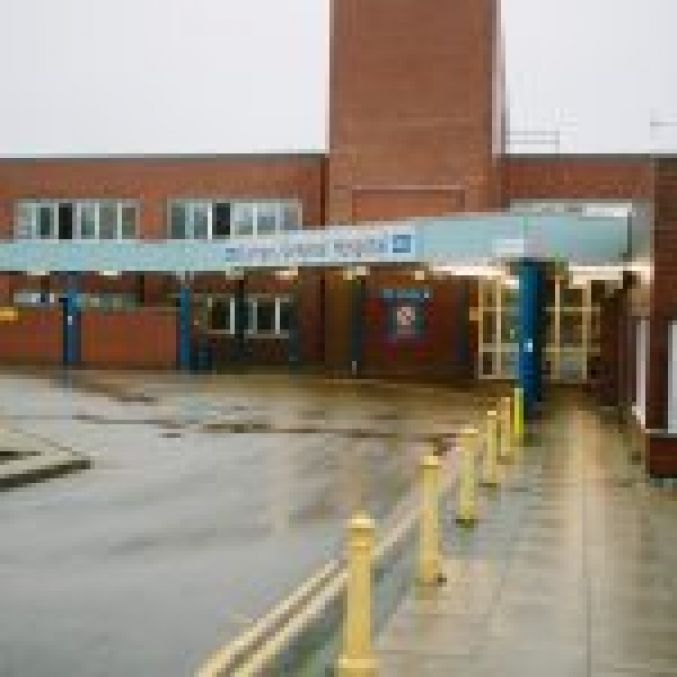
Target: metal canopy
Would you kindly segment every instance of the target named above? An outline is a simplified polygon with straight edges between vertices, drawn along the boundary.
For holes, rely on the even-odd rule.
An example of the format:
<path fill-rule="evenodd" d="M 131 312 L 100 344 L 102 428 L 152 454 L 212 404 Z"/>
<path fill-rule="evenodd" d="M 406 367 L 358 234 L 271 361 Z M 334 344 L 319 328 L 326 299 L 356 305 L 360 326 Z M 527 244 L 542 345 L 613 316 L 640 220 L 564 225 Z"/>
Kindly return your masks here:
<path fill-rule="evenodd" d="M 181 273 L 219 272 L 237 269 L 274 269 L 294 267 L 321 267 L 390 264 L 452 265 L 482 265 L 527 258 L 562 261 L 583 265 L 615 264 L 626 260 L 630 253 L 629 226 L 627 218 L 499 214 L 495 215 L 472 215 L 354 227 L 334 227 L 310 229 L 268 238 L 245 238 L 222 241 L 44 241 L 30 240 L 14 241 L 0 245 L 0 271 L 29 272 L 142 272 Z"/>

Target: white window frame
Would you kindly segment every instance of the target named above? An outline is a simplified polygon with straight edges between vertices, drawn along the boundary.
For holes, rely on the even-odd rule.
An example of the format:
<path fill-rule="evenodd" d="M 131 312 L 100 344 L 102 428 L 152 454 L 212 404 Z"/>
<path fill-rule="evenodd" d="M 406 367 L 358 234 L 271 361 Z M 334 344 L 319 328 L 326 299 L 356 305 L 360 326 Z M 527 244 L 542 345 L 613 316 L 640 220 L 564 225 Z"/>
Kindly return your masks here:
<path fill-rule="evenodd" d="M 648 362 L 650 346 L 650 338 L 649 321 L 645 317 L 637 321 L 635 328 L 636 335 L 635 342 L 635 391 L 633 411 L 637 420 L 645 427 L 646 423 L 647 390 Z"/>
<path fill-rule="evenodd" d="M 15 211 L 15 228 L 14 235 L 15 239 L 29 239 L 35 241 L 56 243 L 77 241 L 82 242 L 100 242 L 100 208 L 103 203 L 115 204 L 116 214 L 116 229 L 115 238 L 104 240 L 112 242 L 133 242 L 138 239 L 140 206 L 139 201 L 127 199 L 71 199 L 49 200 L 33 199 L 35 200 L 17 200 Z M 58 236 L 58 216 L 60 204 L 70 204 L 73 208 L 73 240 L 60 240 Z M 94 206 L 95 238 L 82 238 L 82 213 L 84 205 Z M 39 207 L 50 207 L 52 211 L 52 223 L 51 234 L 49 238 L 39 238 Z M 123 207 L 133 207 L 135 212 L 134 233 L 132 238 L 123 237 L 122 224 L 122 213 Z M 19 238 L 19 222 L 21 209 L 25 206 L 29 207 L 31 215 L 30 238 Z"/>
<path fill-rule="evenodd" d="M 207 207 L 208 213 L 208 241 L 223 241 L 240 238 L 244 239 L 265 238 L 286 235 L 303 230 L 303 202 L 299 199 L 287 199 L 209 198 L 181 198 L 169 200 L 167 204 L 167 238 L 178 240 L 195 240 L 195 210 L 198 205 Z M 230 204 L 231 212 L 231 233 L 229 238 L 219 237 L 215 239 L 213 228 L 213 217 L 215 205 L 224 203 Z M 235 212 L 238 206 L 245 206 L 252 209 L 252 234 L 243 234 L 239 231 L 235 222 Z M 272 232 L 263 234 L 259 233 L 259 214 L 263 205 L 274 205 L 275 227 Z M 185 211 L 185 238 L 172 238 L 172 208 L 181 206 Z M 282 228 L 284 208 L 295 205 L 298 216 L 296 229 L 288 230 Z"/>
<path fill-rule="evenodd" d="M 677 321 L 673 320 L 669 323 L 668 332 L 668 342 L 669 340 L 668 357 L 669 370 L 668 377 L 668 430 L 672 433 L 677 432 Z"/>
<path fill-rule="evenodd" d="M 289 339 L 289 331 L 281 329 L 281 308 L 282 302 L 292 304 L 292 298 L 288 295 L 252 294 L 247 297 L 247 305 L 252 308 L 252 326 L 246 328 L 245 333 L 252 338 L 266 338 Z M 274 328 L 272 332 L 259 333 L 258 328 L 258 304 L 261 300 L 274 302 Z"/>
<path fill-rule="evenodd" d="M 213 329 L 208 326 L 208 332 L 215 335 L 235 336 L 235 330 L 236 314 L 235 297 L 231 295 L 228 296 L 224 295 L 209 295 L 209 311 L 214 301 L 227 301 L 228 305 L 229 321 L 229 330 L 219 329 Z"/>

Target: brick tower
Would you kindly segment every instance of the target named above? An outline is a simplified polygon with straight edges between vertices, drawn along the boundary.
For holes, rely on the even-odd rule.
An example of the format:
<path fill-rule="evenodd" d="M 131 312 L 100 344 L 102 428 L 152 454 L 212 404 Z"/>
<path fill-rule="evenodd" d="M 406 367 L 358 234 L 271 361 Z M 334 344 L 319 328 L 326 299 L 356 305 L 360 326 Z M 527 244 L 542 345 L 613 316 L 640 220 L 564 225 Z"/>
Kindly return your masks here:
<path fill-rule="evenodd" d="M 330 105 L 330 147 L 328 201 L 328 223 L 350 223 L 483 210 L 498 206 L 498 162 L 502 148 L 501 59 L 497 0 L 333 0 Z"/>

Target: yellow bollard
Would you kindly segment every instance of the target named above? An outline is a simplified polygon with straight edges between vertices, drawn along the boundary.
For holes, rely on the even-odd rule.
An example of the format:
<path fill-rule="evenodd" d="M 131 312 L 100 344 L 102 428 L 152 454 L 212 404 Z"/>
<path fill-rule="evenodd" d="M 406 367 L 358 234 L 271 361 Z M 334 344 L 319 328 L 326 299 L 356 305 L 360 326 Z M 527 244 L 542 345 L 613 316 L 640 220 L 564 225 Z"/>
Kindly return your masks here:
<path fill-rule="evenodd" d="M 500 443 L 498 419 L 497 411 L 493 410 L 487 413 L 486 434 L 486 445 L 483 463 L 483 474 L 482 485 L 490 487 L 495 487 L 499 485 L 498 463 L 499 443 Z"/>
<path fill-rule="evenodd" d="M 457 522 L 467 526 L 471 526 L 477 521 L 476 490 L 475 455 L 477 443 L 478 431 L 474 429 L 465 429 L 461 435 L 461 463 L 459 480 Z"/>
<path fill-rule="evenodd" d="M 512 418 L 512 407 L 511 398 L 508 396 L 501 398 L 500 407 L 500 461 L 509 462 L 512 460 L 513 443 Z"/>
<path fill-rule="evenodd" d="M 519 445 L 523 444 L 525 429 L 524 390 L 520 387 L 515 387 L 513 401 L 513 423 L 514 439 L 516 444 Z"/>
<path fill-rule="evenodd" d="M 442 575 L 441 566 L 439 515 L 439 488 L 441 463 L 437 456 L 428 453 L 421 461 L 422 489 L 422 505 L 420 529 L 419 568 L 418 581 L 424 585 L 434 585 L 440 583 Z"/>
<path fill-rule="evenodd" d="M 348 579 L 346 593 L 343 652 L 338 662 L 338 675 L 342 677 L 371 677 L 377 674 L 377 663 L 372 650 L 371 633 L 372 564 L 375 526 L 372 520 L 366 514 L 357 514 L 349 524 L 348 560 Z"/>

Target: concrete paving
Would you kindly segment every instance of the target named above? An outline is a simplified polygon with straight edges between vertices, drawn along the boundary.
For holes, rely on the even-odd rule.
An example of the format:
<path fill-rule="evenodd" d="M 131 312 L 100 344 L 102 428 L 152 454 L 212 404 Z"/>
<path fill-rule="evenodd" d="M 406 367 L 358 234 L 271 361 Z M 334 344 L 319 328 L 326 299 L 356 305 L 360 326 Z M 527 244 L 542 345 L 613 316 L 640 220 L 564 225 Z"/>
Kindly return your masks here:
<path fill-rule="evenodd" d="M 55 375 L 3 375 L 0 379 L 0 419 L 93 459 L 91 470 L 0 494 L 2 545 L 0 549 L 0 675 L 27 677 L 188 675 L 213 650 L 235 636 L 342 549 L 343 528 L 346 517 L 360 505 L 382 519 L 409 488 L 418 463 L 417 441 L 431 433 L 446 433 L 473 419 L 483 407 L 484 392 L 456 392 L 443 388 L 331 382 L 308 377 L 232 376 L 189 378 L 143 374 L 81 373 L 67 380 Z"/>
<path fill-rule="evenodd" d="M 71 450 L 58 447 L 38 435 L 9 429 L 5 426 L 0 426 L 0 490 L 18 487 L 52 478 L 89 467 L 91 462 L 87 457 L 73 453 Z"/>
<path fill-rule="evenodd" d="M 403 601 L 377 641 L 382 676 L 541 677 L 664 677 L 677 675 L 677 494 L 648 488 L 636 468 L 629 463 L 629 449 L 617 429 L 579 401 L 565 398 L 549 411 L 544 423 L 536 430 L 532 447 L 526 450 L 524 474 L 508 475 L 505 486 L 495 494 L 482 492 L 481 520 L 475 530 L 465 531 L 454 524 L 454 504 L 445 507 L 444 538 L 448 582 L 436 591 L 415 590 Z"/>

